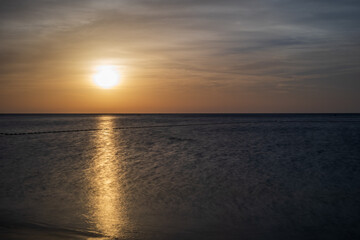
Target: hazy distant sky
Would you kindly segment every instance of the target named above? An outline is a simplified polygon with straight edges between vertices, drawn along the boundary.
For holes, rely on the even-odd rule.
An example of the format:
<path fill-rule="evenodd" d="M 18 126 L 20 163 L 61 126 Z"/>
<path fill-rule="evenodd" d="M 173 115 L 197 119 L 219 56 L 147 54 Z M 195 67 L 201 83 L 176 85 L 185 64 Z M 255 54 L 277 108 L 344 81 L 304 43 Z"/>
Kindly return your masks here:
<path fill-rule="evenodd" d="M 360 112 L 360 0 L 355 0 L 174 0 L 118 0 L 77 0 L 0 0 L 0 112 L 184 112 Z M 116 88 L 107 90 L 96 87 L 91 79 L 95 67 L 101 64 L 117 65 L 123 73 L 122 82 Z"/>

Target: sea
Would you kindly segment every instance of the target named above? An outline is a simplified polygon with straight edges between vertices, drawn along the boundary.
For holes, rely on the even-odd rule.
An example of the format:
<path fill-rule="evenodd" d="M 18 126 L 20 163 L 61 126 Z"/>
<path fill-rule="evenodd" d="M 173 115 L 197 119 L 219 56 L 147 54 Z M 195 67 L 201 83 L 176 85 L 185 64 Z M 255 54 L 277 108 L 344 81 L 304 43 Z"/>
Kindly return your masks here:
<path fill-rule="evenodd" d="M 52 114 L 1 114 L 0 119 L 0 239 L 97 239 L 168 240 L 205 239 L 214 240 L 343 239 L 360 239 L 360 114 Z"/>

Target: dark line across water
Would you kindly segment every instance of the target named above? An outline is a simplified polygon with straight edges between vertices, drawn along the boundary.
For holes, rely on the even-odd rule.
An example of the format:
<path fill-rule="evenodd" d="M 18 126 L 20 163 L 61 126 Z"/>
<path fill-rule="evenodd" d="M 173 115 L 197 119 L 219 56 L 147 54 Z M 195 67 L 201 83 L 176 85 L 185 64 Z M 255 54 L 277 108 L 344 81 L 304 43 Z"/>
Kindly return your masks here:
<path fill-rule="evenodd" d="M 360 122 L 355 120 L 349 121 L 310 121 L 304 120 L 302 121 L 255 121 L 229 122 L 209 123 L 187 124 L 179 124 L 157 125 L 135 126 L 125 127 L 121 127 L 111 128 L 114 130 L 138 129 L 155 128 L 159 128 L 180 127 L 200 126 L 213 125 L 227 125 L 238 124 L 261 123 L 304 123 L 302 122 L 311 123 L 337 123 Z M 98 128 L 94 129 L 83 129 L 63 130 L 47 131 L 25 132 L 0 132 L 0 135 L 7 136 L 25 135 L 42 134 L 66 133 L 77 132 L 82 132 L 99 131 L 110 130 L 107 128 Z"/>

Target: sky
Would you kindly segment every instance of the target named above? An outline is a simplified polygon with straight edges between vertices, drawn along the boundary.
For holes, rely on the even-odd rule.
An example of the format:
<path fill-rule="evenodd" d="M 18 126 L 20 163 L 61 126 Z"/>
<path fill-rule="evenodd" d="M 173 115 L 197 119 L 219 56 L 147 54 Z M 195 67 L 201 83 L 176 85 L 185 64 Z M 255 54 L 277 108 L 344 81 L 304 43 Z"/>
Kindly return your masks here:
<path fill-rule="evenodd" d="M 117 0 L 0 0 L 0 113 L 293 113 L 360 112 L 360 0 L 244 0 Z M 95 68 L 102 65 L 114 65 L 121 74 L 121 83 L 112 89 L 101 89 L 92 82 Z"/>

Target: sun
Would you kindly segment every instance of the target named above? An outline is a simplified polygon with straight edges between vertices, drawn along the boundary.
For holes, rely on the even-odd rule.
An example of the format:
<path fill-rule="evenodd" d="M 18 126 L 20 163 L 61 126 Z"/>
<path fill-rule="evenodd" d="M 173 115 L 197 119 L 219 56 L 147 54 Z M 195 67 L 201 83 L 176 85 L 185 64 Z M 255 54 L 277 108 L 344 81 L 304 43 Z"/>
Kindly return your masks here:
<path fill-rule="evenodd" d="M 96 71 L 92 77 L 93 78 L 93 82 L 98 86 L 102 88 L 107 89 L 111 88 L 115 86 L 119 83 L 120 75 L 118 70 L 116 66 L 110 65 L 103 65 L 96 67 Z"/>

